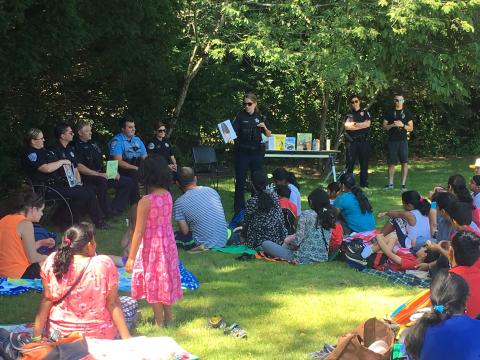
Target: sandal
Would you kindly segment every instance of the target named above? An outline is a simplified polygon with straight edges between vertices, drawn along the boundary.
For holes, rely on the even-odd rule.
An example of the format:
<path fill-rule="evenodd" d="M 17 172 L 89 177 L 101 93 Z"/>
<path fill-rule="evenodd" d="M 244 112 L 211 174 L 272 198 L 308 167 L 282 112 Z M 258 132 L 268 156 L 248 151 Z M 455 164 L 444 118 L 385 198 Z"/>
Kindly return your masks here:
<path fill-rule="evenodd" d="M 233 324 L 224 330 L 224 334 L 226 335 L 230 335 L 235 338 L 240 339 L 246 339 L 247 337 L 247 335 L 246 331 L 242 328 L 241 328 L 239 324 L 235 323 Z"/>
<path fill-rule="evenodd" d="M 208 319 L 207 326 L 207 328 L 220 329 L 222 329 L 226 327 L 226 324 L 222 316 L 220 315 L 215 315 Z"/>

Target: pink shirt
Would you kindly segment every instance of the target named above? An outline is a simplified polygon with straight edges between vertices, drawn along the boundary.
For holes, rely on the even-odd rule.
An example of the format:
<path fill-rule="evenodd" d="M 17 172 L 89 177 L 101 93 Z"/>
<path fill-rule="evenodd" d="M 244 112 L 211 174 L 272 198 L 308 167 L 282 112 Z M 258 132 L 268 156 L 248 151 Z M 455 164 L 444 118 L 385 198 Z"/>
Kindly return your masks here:
<path fill-rule="evenodd" d="M 87 337 L 103 339 L 114 339 L 118 333 L 111 316 L 106 306 L 106 301 L 109 291 L 118 285 L 118 272 L 113 262 L 108 256 L 102 255 L 92 257 L 87 269 L 83 275 L 81 280 L 62 302 L 51 308 L 47 327 L 53 330 L 58 330 L 64 335 L 77 331 Z M 58 281 L 53 272 L 53 260 L 55 253 L 51 253 L 41 268 L 41 276 L 50 292 L 53 301 L 59 300 L 70 288 L 87 265 L 89 258 L 75 254 L 67 273 Z"/>

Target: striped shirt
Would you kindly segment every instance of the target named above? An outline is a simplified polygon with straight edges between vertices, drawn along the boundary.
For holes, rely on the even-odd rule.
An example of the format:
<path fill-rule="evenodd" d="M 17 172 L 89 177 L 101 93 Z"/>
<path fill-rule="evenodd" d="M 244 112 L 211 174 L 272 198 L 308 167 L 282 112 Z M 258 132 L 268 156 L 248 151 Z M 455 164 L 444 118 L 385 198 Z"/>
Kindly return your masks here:
<path fill-rule="evenodd" d="M 192 239 L 208 248 L 223 247 L 226 245 L 227 237 L 227 225 L 224 211 L 219 194 L 213 189 L 209 187 L 198 186 L 187 191 L 175 201 L 173 213 L 176 221 L 184 220 L 187 223 L 192 234 Z"/>

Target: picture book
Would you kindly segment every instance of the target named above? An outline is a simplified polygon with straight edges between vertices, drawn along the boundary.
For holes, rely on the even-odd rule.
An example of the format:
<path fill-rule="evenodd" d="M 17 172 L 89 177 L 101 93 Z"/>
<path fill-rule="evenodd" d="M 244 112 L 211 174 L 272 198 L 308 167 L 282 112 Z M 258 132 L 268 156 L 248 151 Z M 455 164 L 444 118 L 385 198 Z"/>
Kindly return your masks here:
<path fill-rule="evenodd" d="M 230 120 L 225 120 L 217 125 L 221 135 L 222 135 L 223 140 L 226 144 L 232 141 L 237 138 L 237 136 L 234 130 Z"/>
<path fill-rule="evenodd" d="M 289 151 L 294 151 L 295 149 L 296 142 L 296 138 L 294 137 L 286 137 L 285 140 L 285 145 L 284 150 Z"/>
<path fill-rule="evenodd" d="M 274 142 L 274 150 L 279 151 L 283 151 L 285 147 L 285 143 L 286 135 L 282 134 L 275 134 L 274 136 L 273 134 Z"/>
<path fill-rule="evenodd" d="M 297 133 L 297 150 L 302 151 L 307 150 L 311 150 L 312 148 L 312 133 Z"/>
<path fill-rule="evenodd" d="M 68 183 L 70 187 L 74 187 L 77 185 L 77 181 L 74 170 L 74 167 L 71 165 L 64 164 L 63 166 L 66 176 Z"/>
<path fill-rule="evenodd" d="M 118 160 L 108 160 L 107 163 L 106 169 L 107 179 L 115 179 L 118 173 Z"/>

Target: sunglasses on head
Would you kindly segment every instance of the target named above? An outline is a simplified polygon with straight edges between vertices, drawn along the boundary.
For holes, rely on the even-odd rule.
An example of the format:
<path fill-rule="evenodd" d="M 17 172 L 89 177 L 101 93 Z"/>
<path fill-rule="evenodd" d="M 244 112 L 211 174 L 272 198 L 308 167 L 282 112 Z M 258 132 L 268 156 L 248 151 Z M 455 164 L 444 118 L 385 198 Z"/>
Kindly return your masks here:
<path fill-rule="evenodd" d="M 359 103 L 359 102 L 358 98 L 357 100 L 353 100 L 352 99 L 351 104 Z"/>
<path fill-rule="evenodd" d="M 244 102 L 243 105 L 246 106 L 251 106 L 254 104 L 251 102 Z"/>
<path fill-rule="evenodd" d="M 157 129 L 157 132 L 166 132 L 166 129 Z"/>

